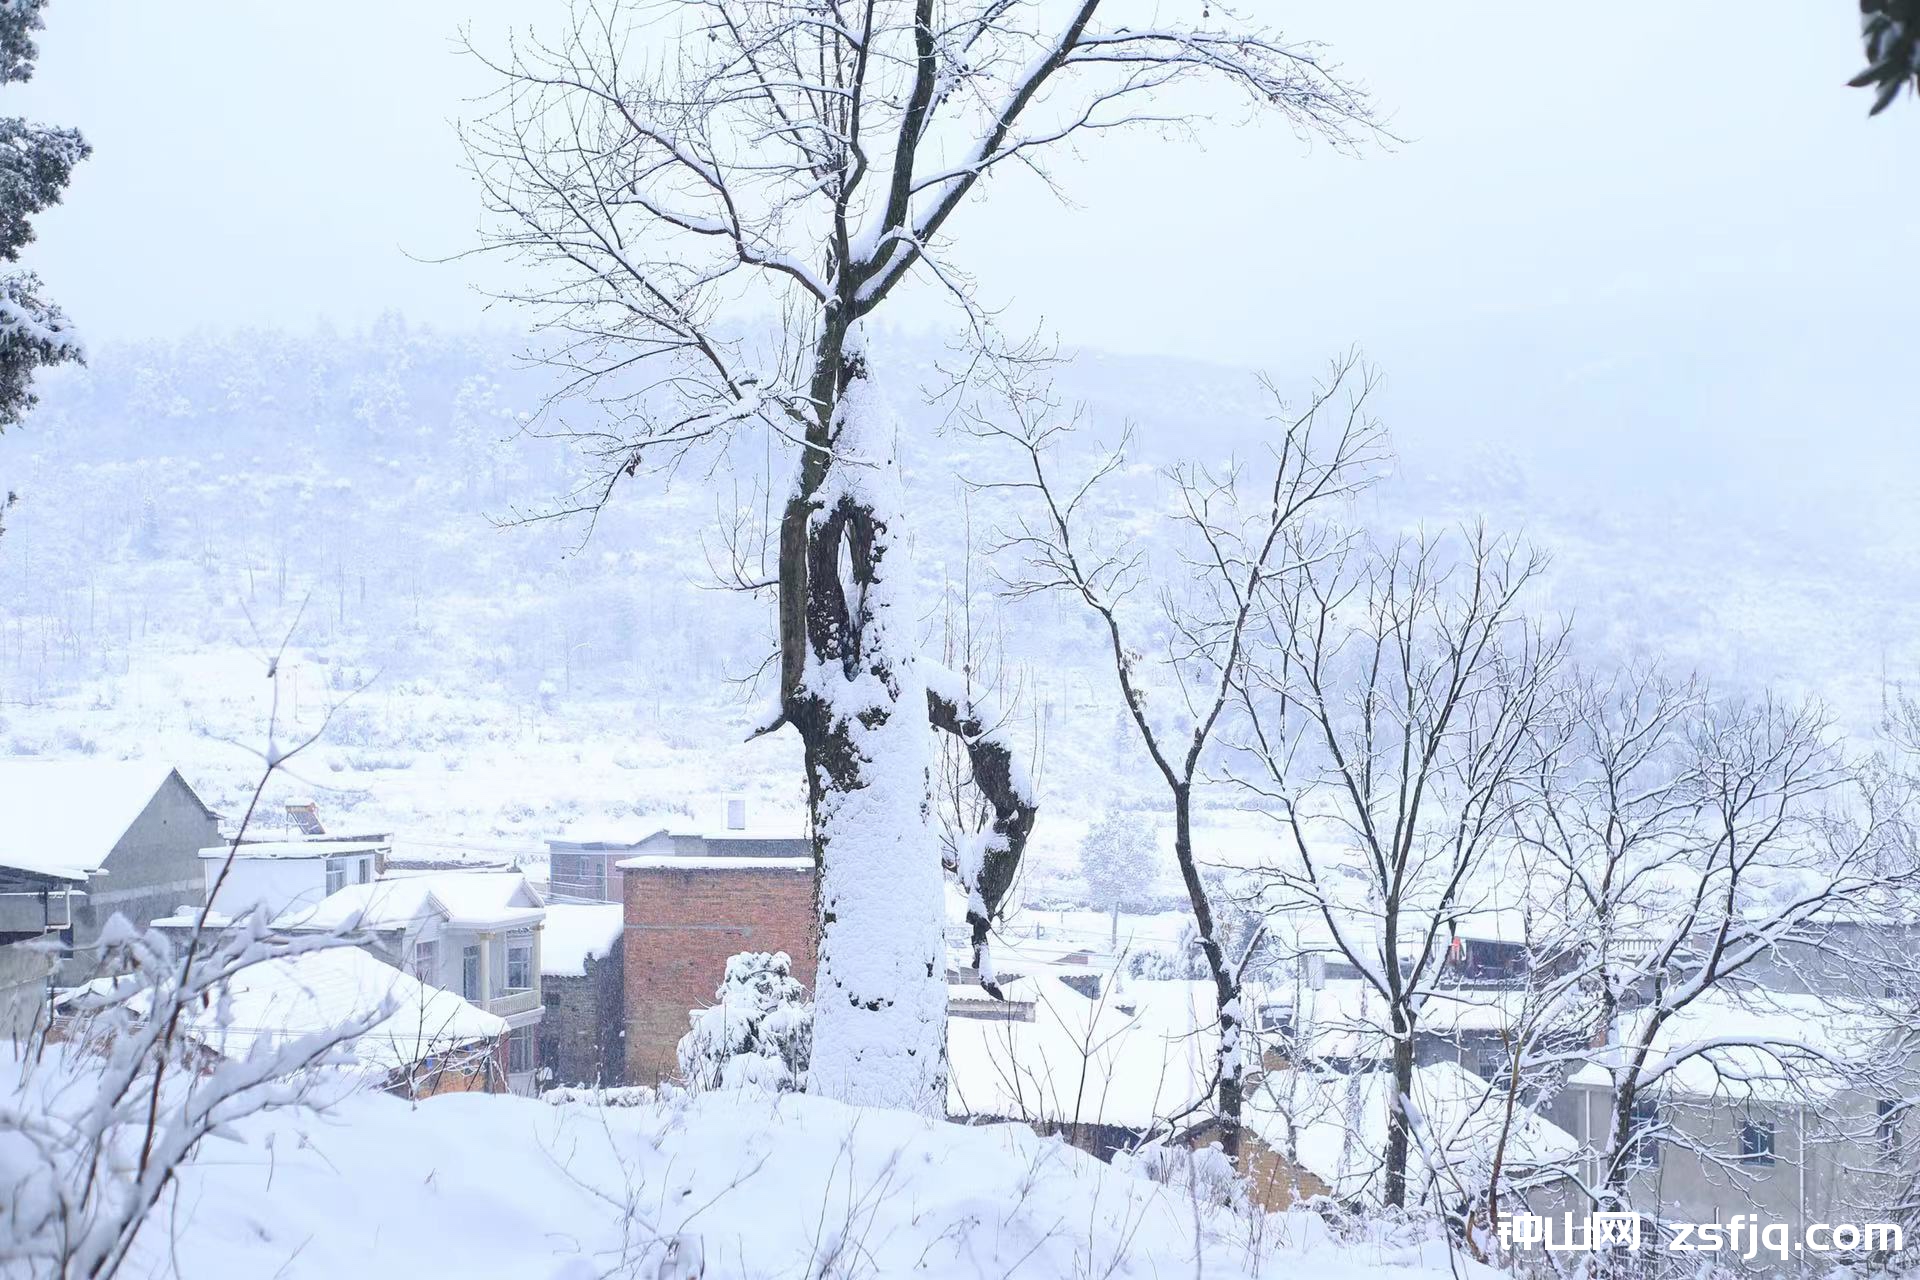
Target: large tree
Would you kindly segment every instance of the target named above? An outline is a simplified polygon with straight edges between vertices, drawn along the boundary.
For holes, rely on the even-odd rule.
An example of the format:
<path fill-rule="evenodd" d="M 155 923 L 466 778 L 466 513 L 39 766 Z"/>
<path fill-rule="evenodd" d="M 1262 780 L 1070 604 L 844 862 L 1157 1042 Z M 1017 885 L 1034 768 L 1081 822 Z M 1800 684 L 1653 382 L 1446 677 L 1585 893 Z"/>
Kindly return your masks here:
<path fill-rule="evenodd" d="M 596 405 L 597 422 L 580 437 L 604 466 L 578 507 L 597 508 L 621 477 L 676 464 L 749 431 L 773 433 L 795 460 L 777 536 L 778 572 L 762 585 L 777 598 L 779 698 L 762 727 L 790 726 L 802 737 L 821 883 L 816 1033 L 810 1088 L 851 1101 L 941 1112 L 945 1091 L 941 857 L 926 815 L 933 726 L 962 735 L 997 813 L 993 835 L 960 865 L 981 963 L 990 918 L 1013 873 L 1035 806 L 1011 753 L 918 655 L 896 421 L 875 379 L 867 322 L 914 277 L 951 292 L 979 334 L 988 322 L 950 252 L 961 209 L 1004 169 L 1040 175 L 1060 147 L 1134 124 L 1161 129 L 1225 109 L 1220 89 L 1306 133 L 1340 139 L 1366 120 L 1366 102 L 1328 70 L 1314 47 L 1288 42 L 1219 4 L 1102 0 L 588 0 L 553 43 L 523 42 L 489 62 L 503 77 L 497 109 L 467 131 L 489 218 L 487 244 L 526 261 L 534 282 L 509 294 L 536 309 L 569 390 Z M 751 318 L 780 316 L 772 334 Z"/>
<path fill-rule="evenodd" d="M 31 219 L 59 201 L 74 168 L 91 150 L 77 130 L 39 125 L 17 117 L 0 117 L 0 260 L 17 264 L 22 249 L 35 238 Z M 42 296 L 40 279 L 30 271 L 16 269 L 0 274 L 0 430 L 18 423 L 35 402 L 30 383 L 37 368 L 80 358 L 83 352 L 67 316 Z M 38 52 L 32 36 L 42 28 L 44 0 L 13 0 L 0 6 L 0 85 L 30 80 Z"/>

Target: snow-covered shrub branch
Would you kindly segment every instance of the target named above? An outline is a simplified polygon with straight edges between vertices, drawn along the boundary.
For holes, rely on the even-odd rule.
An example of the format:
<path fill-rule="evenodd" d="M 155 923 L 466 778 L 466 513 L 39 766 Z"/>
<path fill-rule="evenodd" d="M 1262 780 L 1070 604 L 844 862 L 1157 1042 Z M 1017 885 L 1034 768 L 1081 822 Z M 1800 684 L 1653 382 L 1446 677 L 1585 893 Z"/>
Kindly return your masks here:
<path fill-rule="evenodd" d="M 322 1032 L 268 1042 L 241 1061 L 215 1057 L 182 1033 L 183 1023 L 212 1007 L 216 1023 L 231 980 L 256 965 L 342 944 L 332 936 L 276 937 L 258 913 L 239 925 L 200 937 L 191 957 L 162 933 L 108 929 L 109 963 L 126 972 L 79 1002 L 54 1035 L 40 1037 L 20 1061 L 0 1110 L 0 1274 L 99 1280 L 118 1274 L 140 1234 L 202 1141 L 245 1115 L 324 1102 L 334 1083 L 315 1069 L 356 1065 L 341 1049 L 378 1022 L 384 1011 L 376 1009 Z"/>

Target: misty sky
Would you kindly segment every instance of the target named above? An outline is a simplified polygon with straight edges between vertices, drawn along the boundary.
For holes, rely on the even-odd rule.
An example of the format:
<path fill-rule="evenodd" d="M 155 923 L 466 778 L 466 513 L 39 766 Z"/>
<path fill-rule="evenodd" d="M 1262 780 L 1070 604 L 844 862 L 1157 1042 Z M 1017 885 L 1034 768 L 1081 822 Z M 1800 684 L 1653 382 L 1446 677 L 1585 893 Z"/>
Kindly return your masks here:
<path fill-rule="evenodd" d="M 1067 209 L 1024 178 L 1003 183 L 959 225 L 962 261 L 979 273 L 984 297 L 1050 326 L 1069 344 L 1298 370 L 1357 343 L 1393 377 L 1397 431 L 1523 440 L 1552 436 L 1619 466 L 1614 428 L 1668 450 L 1676 431 L 1709 443 L 1683 461 L 1795 442 L 1814 425 L 1875 447 L 1904 443 L 1911 420 L 1911 306 L 1920 289 L 1912 225 L 1920 200 L 1920 102 L 1866 119 L 1867 94 L 1843 87 L 1862 59 L 1851 0 L 1559 8 L 1514 4 L 1361 6 L 1327 1 L 1284 6 L 1288 34 L 1325 40 L 1351 76 L 1369 85 L 1403 143 L 1344 158 L 1273 128 L 1215 131 L 1205 150 L 1143 138 L 1096 140 L 1060 172 L 1078 203 Z M 451 125 L 489 80 L 454 48 L 462 21 L 484 45 L 558 7 L 491 1 L 287 5 L 238 0 L 54 0 L 38 81 L 10 94 L 16 110 L 82 126 L 97 148 L 29 257 L 93 341 L 176 335 L 208 326 L 361 322 L 388 308 L 450 326 L 487 320 L 469 266 L 419 263 L 475 244 L 476 202 Z"/>

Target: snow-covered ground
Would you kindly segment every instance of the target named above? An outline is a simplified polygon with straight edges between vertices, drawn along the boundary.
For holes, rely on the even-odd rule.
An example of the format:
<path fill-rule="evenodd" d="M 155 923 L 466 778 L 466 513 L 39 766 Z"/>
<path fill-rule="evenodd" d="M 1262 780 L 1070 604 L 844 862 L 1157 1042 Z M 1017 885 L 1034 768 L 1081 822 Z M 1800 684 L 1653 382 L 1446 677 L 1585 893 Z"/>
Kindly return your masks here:
<path fill-rule="evenodd" d="M 1387 1277 L 1492 1275 L 1430 1240 L 1386 1237 L 1340 1241 L 1312 1214 L 1242 1217 L 1014 1126 L 969 1128 L 793 1095 L 720 1094 L 641 1107 L 542 1102 L 497 1095 L 441 1096 L 413 1106 L 382 1095 L 354 1095 L 325 1113 L 247 1120 L 182 1175 L 177 1205 L 148 1224 L 133 1274 L 379 1280 L 455 1275 L 565 1280 L 681 1273 L 656 1270 L 669 1247 L 701 1253 L 707 1277 L 1090 1277 Z"/>

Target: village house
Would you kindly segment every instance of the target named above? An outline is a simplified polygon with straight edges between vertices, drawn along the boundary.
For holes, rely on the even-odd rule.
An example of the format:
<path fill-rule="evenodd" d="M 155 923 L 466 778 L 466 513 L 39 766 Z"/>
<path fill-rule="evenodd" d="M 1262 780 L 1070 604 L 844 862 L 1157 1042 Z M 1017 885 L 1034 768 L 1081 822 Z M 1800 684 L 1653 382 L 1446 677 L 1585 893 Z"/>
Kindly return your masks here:
<path fill-rule="evenodd" d="M 1245 1122 L 1274 1156 L 1267 1164 L 1273 1171 L 1292 1170 L 1290 1186 L 1256 1164 L 1252 1172 L 1263 1203 L 1274 1209 L 1306 1195 L 1326 1194 L 1350 1205 L 1378 1205 L 1383 1194 L 1389 1108 L 1393 1079 L 1389 1071 L 1334 1072 L 1322 1069 L 1266 1071 L 1249 1092 Z M 1497 1154 L 1506 1183 L 1539 1210 L 1563 1201 L 1564 1170 L 1575 1161 L 1581 1148 L 1574 1136 L 1516 1100 L 1509 1115 L 1507 1090 L 1455 1064 L 1442 1061 L 1416 1067 L 1410 1094 L 1423 1128 L 1422 1140 L 1410 1150 L 1409 1179 L 1414 1188 L 1434 1188 L 1454 1202 L 1486 1191 Z"/>
<path fill-rule="evenodd" d="M 76 985 L 96 975 L 99 966 L 98 941 L 102 927 L 117 913 L 141 929 L 202 892 L 199 851 L 219 839 L 218 819 L 175 769 L 165 764 L 90 759 L 56 760 L 0 758 L 0 863 L 30 877 L 53 877 L 74 885 L 67 922 L 60 932 L 63 954 L 52 977 L 60 985 Z"/>
<path fill-rule="evenodd" d="M 1297 984 L 1267 990 L 1260 1006 L 1261 1025 L 1274 1066 L 1307 1065 L 1339 1071 L 1372 1071 L 1386 1065 L 1393 1041 L 1386 1001 L 1370 983 L 1358 978 L 1331 979 L 1316 987 Z M 1502 986 L 1442 988 L 1424 999 L 1413 1037 L 1415 1062 L 1418 1067 L 1450 1063 L 1487 1080 L 1502 1080 L 1508 1071 L 1510 1039 L 1533 1012 L 1534 992 Z"/>
<path fill-rule="evenodd" d="M 335 946 L 260 962 L 241 969 L 225 984 L 220 1004 L 185 1009 L 179 1031 L 203 1067 L 270 1054 L 303 1037 L 342 1037 L 336 1051 L 346 1058 L 334 1066 L 360 1075 L 376 1088 L 414 1099 L 450 1092 L 502 1092 L 508 1085 L 503 1059 L 509 1023 L 452 993 L 423 983 L 357 947 Z M 114 979 L 102 978 L 68 998 L 63 1012 L 82 1010 L 86 993 L 110 990 Z M 146 1016 L 148 993 L 140 990 L 127 999 L 126 1006 L 137 1018 Z M 345 1031 L 367 1021 L 366 1029 L 348 1039 Z"/>
<path fill-rule="evenodd" d="M 274 921 L 276 927 L 293 932 L 317 931 L 365 933 L 374 954 L 431 986 L 455 993 L 480 1008 L 504 1019 L 508 1027 L 506 1065 L 510 1086 L 517 1092 L 531 1092 L 537 1083 L 539 1026 L 542 1020 L 541 945 L 546 906 L 520 872 L 428 872 L 351 884 L 313 904 L 290 907 Z"/>
<path fill-rule="evenodd" d="M 236 918 L 258 907 L 274 917 L 297 906 L 310 906 L 352 884 L 370 883 L 384 871 L 390 845 L 382 838 L 303 838 L 294 840 L 249 841 L 203 849 L 199 854 L 204 884 L 200 902 L 225 916 Z"/>
<path fill-rule="evenodd" d="M 541 993 L 544 1012 L 540 1028 L 539 1069 L 543 1084 L 601 1087 L 619 1085 L 625 1081 L 623 904 L 615 903 L 549 903 L 542 933 L 541 962 Z"/>
<path fill-rule="evenodd" d="M 1122 993 L 1091 999 L 1050 971 L 1009 977 L 999 985 L 1007 1000 L 998 1002 L 974 985 L 949 985 L 948 1025 L 948 1116 L 969 1123 L 1023 1122 L 1105 1159 L 1140 1142 L 1169 1117 L 1191 1115 L 1204 1108 L 1217 1036 L 1209 986 L 1187 982 L 1131 981 Z"/>
<path fill-rule="evenodd" d="M 638 856 L 810 858 L 813 850 L 802 819 L 791 815 L 754 815 L 751 822 L 745 799 L 728 799 L 712 813 L 698 817 L 676 814 L 577 824 L 550 841 L 548 894 L 557 901 L 624 902 L 622 861 Z"/>
<path fill-rule="evenodd" d="M 1668 1221 L 1721 1222 L 1743 1212 L 1788 1225 L 1797 1240 L 1810 1222 L 1889 1221 L 1920 1168 L 1920 1148 L 1906 1102 L 1920 1086 L 1914 1052 L 1871 1004 L 1797 992 L 1750 990 L 1708 993 L 1668 1020 L 1654 1038 L 1652 1062 L 1674 1064 L 1645 1086 L 1634 1107 L 1639 1138 L 1630 1149 L 1627 1193 L 1633 1209 Z M 1603 1050 L 1594 1050 L 1593 1061 L 1575 1073 L 1549 1106 L 1550 1116 L 1579 1139 L 1587 1152 L 1581 1175 L 1596 1183 L 1611 1124 L 1611 1086 Z M 1621 1016 L 1620 1033 L 1631 1038 L 1647 1014 L 1637 1010 Z M 1790 1264 L 1762 1257 L 1755 1263 L 1777 1271 Z"/>

